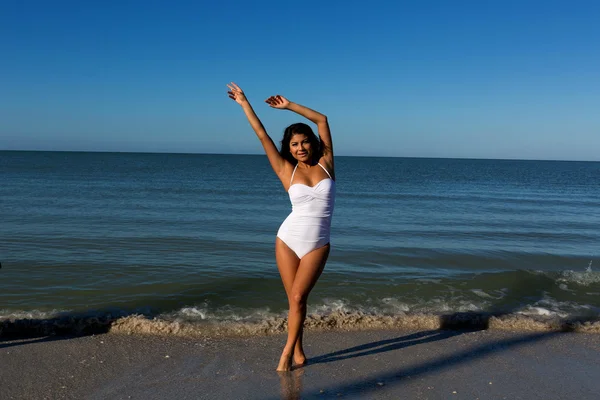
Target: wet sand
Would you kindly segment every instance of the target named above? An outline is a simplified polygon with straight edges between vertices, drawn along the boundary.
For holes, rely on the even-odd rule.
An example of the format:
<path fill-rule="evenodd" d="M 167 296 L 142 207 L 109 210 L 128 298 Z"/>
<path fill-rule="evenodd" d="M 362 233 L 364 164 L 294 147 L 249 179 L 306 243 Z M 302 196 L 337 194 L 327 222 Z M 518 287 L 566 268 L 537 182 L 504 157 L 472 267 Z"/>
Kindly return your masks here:
<path fill-rule="evenodd" d="M 305 348 L 311 364 L 288 373 L 279 374 L 274 371 L 285 335 L 203 338 L 186 338 L 171 336 L 126 335 L 113 333 L 80 337 L 56 337 L 12 340 L 0 339 L 0 399 L 285 399 L 308 398 L 411 399 L 596 399 L 600 390 L 600 335 L 575 333 L 479 331 L 423 331 L 380 330 L 345 332 L 307 332 Z"/>

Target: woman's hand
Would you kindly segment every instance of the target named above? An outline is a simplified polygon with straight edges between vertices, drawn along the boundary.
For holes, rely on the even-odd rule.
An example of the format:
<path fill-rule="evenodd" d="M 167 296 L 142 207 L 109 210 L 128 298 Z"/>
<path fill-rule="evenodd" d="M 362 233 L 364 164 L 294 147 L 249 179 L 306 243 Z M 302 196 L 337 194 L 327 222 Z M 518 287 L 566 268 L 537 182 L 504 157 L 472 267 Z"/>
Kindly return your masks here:
<path fill-rule="evenodd" d="M 228 92 L 229 97 L 241 105 L 248 102 L 248 101 L 243 91 L 238 85 L 233 82 L 229 83 L 231 84 L 227 84 L 227 86 L 230 90 Z"/>
<path fill-rule="evenodd" d="M 283 109 L 287 109 L 290 103 L 291 102 L 284 97 L 280 95 L 275 95 L 277 96 L 272 96 L 268 98 L 268 99 L 264 101 L 271 106 L 273 108 Z"/>

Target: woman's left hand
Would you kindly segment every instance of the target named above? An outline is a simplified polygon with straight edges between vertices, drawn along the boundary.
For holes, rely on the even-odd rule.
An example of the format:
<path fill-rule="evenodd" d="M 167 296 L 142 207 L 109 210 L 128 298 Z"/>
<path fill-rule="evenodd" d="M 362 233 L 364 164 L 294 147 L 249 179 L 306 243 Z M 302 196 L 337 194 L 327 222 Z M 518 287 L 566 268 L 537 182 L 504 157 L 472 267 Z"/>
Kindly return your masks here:
<path fill-rule="evenodd" d="M 272 96 L 265 100 L 265 102 L 271 106 L 272 108 L 285 109 L 289 107 L 290 101 L 288 100 L 284 97 L 280 95 L 275 95 L 277 96 Z"/>
<path fill-rule="evenodd" d="M 233 82 L 229 83 L 231 84 L 227 84 L 227 86 L 230 90 L 228 92 L 228 96 L 239 104 L 241 105 L 248 101 L 243 91 L 238 85 Z"/>

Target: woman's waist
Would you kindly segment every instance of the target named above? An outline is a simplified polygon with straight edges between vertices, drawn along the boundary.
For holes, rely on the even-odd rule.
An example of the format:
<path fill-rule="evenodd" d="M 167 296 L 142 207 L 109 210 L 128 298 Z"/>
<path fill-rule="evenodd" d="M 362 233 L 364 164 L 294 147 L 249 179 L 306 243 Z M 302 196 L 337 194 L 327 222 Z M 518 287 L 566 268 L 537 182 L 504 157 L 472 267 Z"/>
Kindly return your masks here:
<path fill-rule="evenodd" d="M 331 217 L 312 217 L 302 216 L 292 212 L 281 225 L 280 230 L 283 229 L 288 233 L 305 237 L 324 237 L 328 235 L 331 229 Z"/>
<path fill-rule="evenodd" d="M 314 220 L 331 220 L 332 212 L 329 210 L 317 210 L 319 211 L 312 210 L 306 211 L 308 210 L 296 209 L 295 207 L 289 215 L 291 217 L 299 219 Z"/>

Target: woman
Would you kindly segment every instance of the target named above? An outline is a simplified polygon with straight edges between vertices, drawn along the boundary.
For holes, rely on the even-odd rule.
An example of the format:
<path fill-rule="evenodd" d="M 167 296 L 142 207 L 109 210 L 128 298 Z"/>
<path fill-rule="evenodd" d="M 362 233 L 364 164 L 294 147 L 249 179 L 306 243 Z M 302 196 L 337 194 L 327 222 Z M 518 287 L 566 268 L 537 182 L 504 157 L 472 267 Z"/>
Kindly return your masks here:
<path fill-rule="evenodd" d="M 279 95 L 270 97 L 265 101 L 273 108 L 290 110 L 306 118 L 317 125 L 320 141 L 308 125 L 301 123 L 294 124 L 285 129 L 279 152 L 265 130 L 242 90 L 234 82 L 228 85 L 228 96 L 240 104 L 253 129 L 261 142 L 271 165 L 289 195 L 293 208 L 292 212 L 282 224 L 277 234 L 275 248 L 277 264 L 289 302 L 288 327 L 288 337 L 276 371 L 290 371 L 293 362 L 299 367 L 307 362 L 302 346 L 303 326 L 306 316 L 306 303 L 308 295 L 322 272 L 328 257 L 330 249 L 329 239 L 335 192 L 333 147 L 328 121 L 326 116 L 308 108 L 292 102 Z"/>

